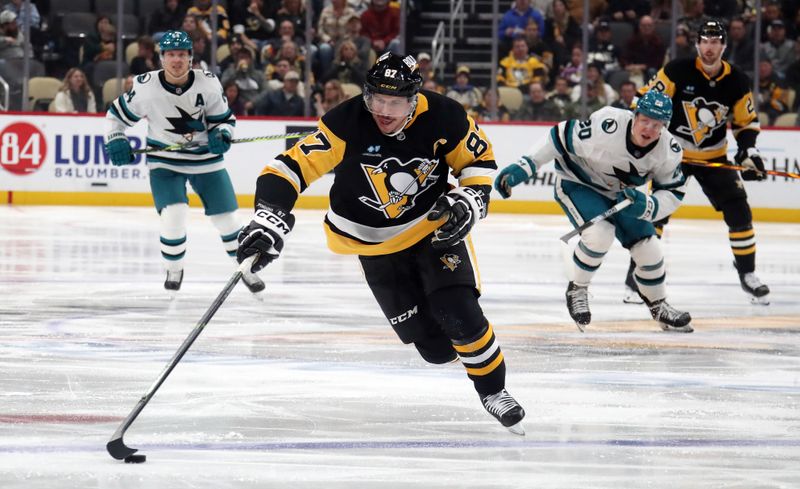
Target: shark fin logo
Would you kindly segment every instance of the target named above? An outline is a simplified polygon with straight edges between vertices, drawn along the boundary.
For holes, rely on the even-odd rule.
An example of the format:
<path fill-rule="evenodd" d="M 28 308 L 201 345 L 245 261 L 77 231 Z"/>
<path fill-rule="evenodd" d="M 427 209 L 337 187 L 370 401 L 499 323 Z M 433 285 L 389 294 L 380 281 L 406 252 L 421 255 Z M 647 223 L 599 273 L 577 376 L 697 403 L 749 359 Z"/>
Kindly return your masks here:
<path fill-rule="evenodd" d="M 691 138 L 695 145 L 699 146 L 715 129 L 726 124 L 727 120 L 728 108 L 716 102 L 708 102 L 702 97 L 698 97 L 691 101 L 686 101 L 682 102 L 685 119 L 687 125 L 681 125 L 677 128 L 677 132 Z"/>
<path fill-rule="evenodd" d="M 385 159 L 376 165 L 361 164 L 373 191 L 374 198 L 362 196 L 358 199 L 370 208 L 383 212 L 386 217 L 390 219 L 399 217 L 407 210 L 413 207 L 415 198 L 434 184 L 439 179 L 433 173 L 438 164 L 438 159 L 432 160 L 416 158 L 404 163 L 396 158 L 392 157 Z"/>

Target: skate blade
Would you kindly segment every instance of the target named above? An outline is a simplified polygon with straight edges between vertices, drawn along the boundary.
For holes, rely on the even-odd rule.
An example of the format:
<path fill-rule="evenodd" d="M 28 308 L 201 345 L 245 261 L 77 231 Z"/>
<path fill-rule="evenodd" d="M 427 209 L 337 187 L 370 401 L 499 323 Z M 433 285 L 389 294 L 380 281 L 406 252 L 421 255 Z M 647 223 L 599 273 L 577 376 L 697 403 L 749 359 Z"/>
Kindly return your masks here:
<path fill-rule="evenodd" d="M 576 326 L 581 333 L 584 333 L 586 325 L 581 325 L 580 323 L 576 322 Z"/>
<path fill-rule="evenodd" d="M 659 323 L 662 330 L 666 332 L 683 333 L 691 333 L 694 331 L 691 325 L 689 324 L 685 326 L 679 327 L 671 326 L 664 323 Z"/>
<path fill-rule="evenodd" d="M 765 306 L 770 304 L 770 302 L 767 295 L 764 296 L 760 297 L 752 296 L 750 296 L 750 300 L 751 304 L 756 305 L 763 305 Z"/>
<path fill-rule="evenodd" d="M 623 299 L 623 303 L 630 304 L 643 304 L 644 302 L 640 297 L 636 296 L 624 296 Z"/>
<path fill-rule="evenodd" d="M 516 435 L 523 436 L 525 436 L 525 431 L 522 425 L 521 421 L 513 425 L 505 427 L 510 431 L 510 432 Z"/>

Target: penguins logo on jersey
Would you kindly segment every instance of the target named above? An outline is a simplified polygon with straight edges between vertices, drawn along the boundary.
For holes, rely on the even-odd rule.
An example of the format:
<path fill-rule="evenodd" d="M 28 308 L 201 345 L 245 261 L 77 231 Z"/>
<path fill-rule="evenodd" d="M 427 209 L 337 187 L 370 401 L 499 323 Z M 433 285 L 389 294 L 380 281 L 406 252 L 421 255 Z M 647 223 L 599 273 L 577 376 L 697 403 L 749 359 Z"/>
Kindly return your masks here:
<path fill-rule="evenodd" d="M 459 256 L 455 254 L 446 254 L 442 256 L 441 255 L 440 259 L 444 265 L 443 270 L 448 269 L 451 271 L 455 271 L 458 266 L 461 262 L 461 260 Z"/>
<path fill-rule="evenodd" d="M 718 127 L 725 125 L 727 121 L 728 108 L 721 104 L 716 102 L 708 102 L 702 96 L 689 101 L 684 101 L 682 104 L 686 122 L 688 126 L 682 125 L 677 128 L 677 132 L 691 138 L 695 145 L 699 145 Z"/>
<path fill-rule="evenodd" d="M 396 218 L 400 216 L 407 210 L 413 207 L 415 198 L 429 188 L 437 181 L 438 177 L 432 174 L 439 163 L 438 159 L 431 160 L 420 158 L 416 158 L 404 163 L 392 156 L 375 165 L 361 164 L 373 191 L 375 199 L 365 196 L 358 198 L 362 203 L 375 210 L 382 211 L 387 218 Z"/>

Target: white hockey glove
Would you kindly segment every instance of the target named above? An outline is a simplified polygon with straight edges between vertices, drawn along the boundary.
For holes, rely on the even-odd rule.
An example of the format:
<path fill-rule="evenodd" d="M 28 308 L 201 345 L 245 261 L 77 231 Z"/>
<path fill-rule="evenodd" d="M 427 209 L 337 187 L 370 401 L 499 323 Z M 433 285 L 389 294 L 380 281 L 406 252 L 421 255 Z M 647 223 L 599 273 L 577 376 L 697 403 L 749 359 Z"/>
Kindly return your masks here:
<path fill-rule="evenodd" d="M 239 245 L 236 257 L 239 264 L 250 256 L 258 253 L 259 257 L 250 270 L 256 273 L 277 258 L 284 247 L 284 243 L 295 223 L 295 217 L 289 212 L 277 207 L 271 207 L 267 205 L 259 204 L 251 222 L 243 228 L 238 237 Z"/>
<path fill-rule="evenodd" d="M 446 217 L 445 222 L 435 231 L 432 240 L 433 247 L 437 249 L 445 249 L 455 245 L 466 237 L 477 220 L 485 217 L 487 213 L 488 198 L 483 191 L 472 187 L 457 187 L 438 199 L 426 218 L 432 222 Z"/>

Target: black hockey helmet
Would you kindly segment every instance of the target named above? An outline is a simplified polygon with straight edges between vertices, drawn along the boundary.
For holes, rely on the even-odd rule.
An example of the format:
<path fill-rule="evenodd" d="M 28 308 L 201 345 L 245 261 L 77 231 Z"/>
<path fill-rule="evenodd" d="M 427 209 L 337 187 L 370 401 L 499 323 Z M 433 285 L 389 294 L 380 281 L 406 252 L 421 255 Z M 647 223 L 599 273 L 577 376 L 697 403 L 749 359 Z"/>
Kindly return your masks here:
<path fill-rule="evenodd" d="M 387 51 L 379 57 L 372 68 L 367 73 L 364 88 L 366 94 L 378 93 L 392 96 L 409 97 L 415 96 L 419 91 L 423 82 L 417 62 L 413 56 L 409 55 L 404 57 Z"/>
<path fill-rule="evenodd" d="M 727 33 L 722 23 L 718 20 L 712 19 L 703 23 L 698 32 L 698 41 L 703 38 L 720 38 L 722 44 L 726 44 L 727 38 Z"/>

